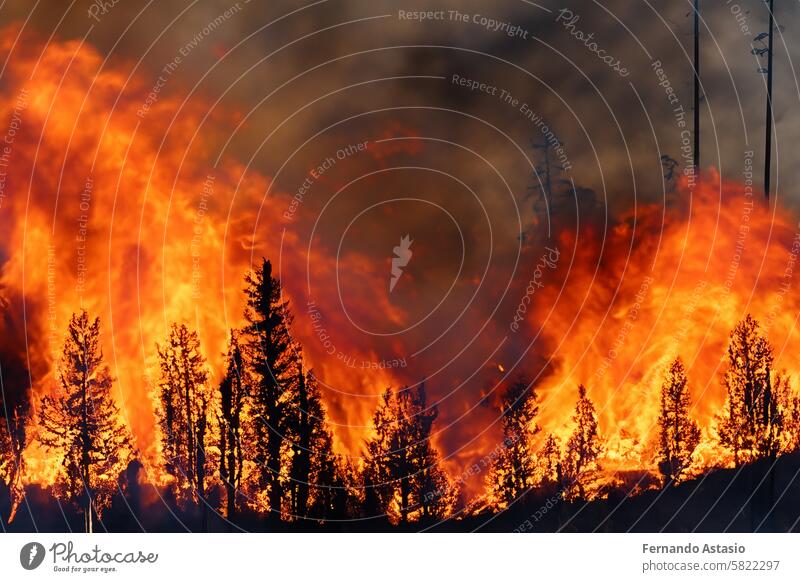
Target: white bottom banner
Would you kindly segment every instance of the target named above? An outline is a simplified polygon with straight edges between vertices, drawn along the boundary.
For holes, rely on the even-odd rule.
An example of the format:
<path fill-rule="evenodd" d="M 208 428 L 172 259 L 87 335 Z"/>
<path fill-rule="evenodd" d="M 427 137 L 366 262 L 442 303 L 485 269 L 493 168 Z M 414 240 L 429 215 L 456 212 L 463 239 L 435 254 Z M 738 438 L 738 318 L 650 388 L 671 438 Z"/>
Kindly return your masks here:
<path fill-rule="evenodd" d="M 545 579 L 549 577 L 565 580 L 593 579 L 636 580 L 661 579 L 696 580 L 800 580 L 799 538 L 791 534 L 328 534 L 4 534 L 0 536 L 0 570 L 3 580 L 139 580 L 176 580 L 186 575 L 198 580 L 241 580 L 254 576 L 259 580 L 392 581 Z"/>

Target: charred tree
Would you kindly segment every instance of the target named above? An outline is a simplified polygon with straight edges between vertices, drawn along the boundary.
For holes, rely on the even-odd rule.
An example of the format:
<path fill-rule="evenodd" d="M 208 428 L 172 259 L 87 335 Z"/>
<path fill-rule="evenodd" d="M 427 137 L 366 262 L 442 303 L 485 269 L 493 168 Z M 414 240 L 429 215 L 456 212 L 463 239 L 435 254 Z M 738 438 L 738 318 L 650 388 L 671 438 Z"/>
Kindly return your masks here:
<path fill-rule="evenodd" d="M 297 517 L 306 517 L 308 512 L 308 505 L 311 475 L 311 465 L 312 457 L 316 451 L 312 451 L 312 433 L 317 432 L 318 427 L 322 425 L 324 419 L 317 417 L 312 417 L 311 400 L 315 399 L 315 412 L 319 413 L 323 409 L 318 404 L 318 398 L 316 394 L 310 394 L 315 388 L 315 381 L 312 375 L 307 376 L 301 367 L 296 384 L 296 408 L 292 412 L 290 423 L 290 436 L 292 440 L 291 473 L 292 503 L 292 514 Z"/>
<path fill-rule="evenodd" d="M 0 417 L 0 481 L 8 487 L 11 503 L 11 507 L 8 519 L 9 524 L 13 519 L 18 506 L 24 497 L 24 489 L 22 481 L 22 477 L 24 470 L 24 458 L 23 453 L 26 443 L 26 427 L 25 420 L 28 408 L 27 402 L 14 404 L 6 402 L 4 398 L 5 394 L 0 385 L 0 412 L 4 413 L 4 417 Z"/>
<path fill-rule="evenodd" d="M 700 74 L 700 0 L 694 0 L 694 52 L 693 56 L 694 70 L 693 112 L 694 114 L 694 139 L 693 156 L 694 174 L 697 179 L 700 168 L 700 93 L 701 89 Z"/>
<path fill-rule="evenodd" d="M 765 196 L 768 200 L 770 194 L 772 139 L 772 127 L 773 123 L 772 100 L 773 72 L 773 47 L 774 25 L 774 0 L 769 0 L 768 33 L 767 72 L 767 88 L 765 138 L 765 156 L 764 179 L 764 188 Z"/>

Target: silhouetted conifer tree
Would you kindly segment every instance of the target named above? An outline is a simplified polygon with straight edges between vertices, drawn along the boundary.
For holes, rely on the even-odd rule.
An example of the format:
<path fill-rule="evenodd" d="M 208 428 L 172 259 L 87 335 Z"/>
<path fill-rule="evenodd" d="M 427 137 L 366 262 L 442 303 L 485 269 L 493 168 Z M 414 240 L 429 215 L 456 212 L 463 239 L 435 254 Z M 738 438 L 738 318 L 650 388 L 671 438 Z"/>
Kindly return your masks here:
<path fill-rule="evenodd" d="M 165 345 L 156 345 L 161 373 L 159 384 L 159 404 L 157 408 L 157 416 L 161 430 L 162 447 L 165 457 L 167 471 L 175 478 L 176 492 L 179 498 L 187 495 L 202 505 L 204 516 L 206 504 L 205 498 L 208 472 L 206 449 L 211 409 L 211 390 L 207 383 L 208 373 L 205 359 L 201 352 L 198 335 L 184 324 L 172 323 Z"/>
<path fill-rule="evenodd" d="M 271 262 L 263 260 L 261 267 L 246 277 L 246 288 L 247 306 L 245 312 L 246 325 L 243 337 L 246 342 L 247 359 L 255 377 L 251 398 L 254 429 L 254 459 L 259 479 L 258 485 L 267 490 L 268 501 L 273 518 L 281 519 L 281 502 L 284 495 L 283 485 L 290 472 L 284 452 L 288 446 L 284 441 L 284 437 L 290 428 L 291 408 L 297 405 L 293 400 L 294 384 L 299 377 L 299 357 L 297 348 L 290 334 L 290 325 L 292 320 L 287 301 L 283 298 L 280 281 L 273 276 Z"/>
<path fill-rule="evenodd" d="M 373 428 L 375 435 L 367 442 L 364 475 L 365 492 L 367 509 L 398 516 L 401 523 L 407 523 L 413 518 L 439 518 L 446 515 L 454 501 L 452 485 L 441 467 L 438 455 L 430 441 L 432 425 L 438 415 L 437 406 L 427 406 L 425 386 L 423 382 L 417 387 L 394 391 L 389 389 L 383 394 L 382 401 L 373 418 Z"/>
<path fill-rule="evenodd" d="M 6 413 L 0 417 L 0 481 L 8 487 L 11 503 L 10 515 L 8 517 L 9 522 L 12 521 L 18 505 L 24 496 L 24 489 L 21 477 L 24 472 L 24 465 L 25 459 L 23 453 L 26 442 L 25 420 L 27 405 L 20 403 L 14 405 L 6 402 L 4 398 L 5 394 L 0 389 L 0 414 Z"/>
<path fill-rule="evenodd" d="M 230 520 L 235 519 L 238 507 L 237 501 L 242 483 L 244 468 L 244 440 L 245 436 L 244 415 L 248 390 L 243 364 L 243 360 L 237 332 L 232 332 L 226 357 L 226 372 L 220 384 L 217 417 L 219 427 L 220 477 L 226 492 L 226 517 Z"/>
<path fill-rule="evenodd" d="M 789 388 L 786 378 L 773 372 L 773 350 L 766 338 L 760 334 L 758 322 L 748 314 L 731 332 L 728 354 L 728 369 L 723 380 L 727 393 L 725 408 L 718 425 L 720 443 L 732 452 L 736 466 L 761 458 L 774 457 L 782 447 L 783 412 Z"/>
<path fill-rule="evenodd" d="M 543 484 L 548 485 L 555 486 L 559 488 L 563 488 L 562 449 L 560 439 L 551 433 L 546 439 L 540 451 L 538 456 L 542 477 Z"/>
<path fill-rule="evenodd" d="M 517 380 L 513 382 L 504 395 L 501 403 L 502 423 L 504 438 L 503 446 L 496 458 L 487 477 L 491 498 L 495 500 L 502 506 L 506 506 L 522 495 L 535 484 L 536 459 L 533 449 L 533 438 L 540 430 L 535 420 L 539 410 L 535 392 L 527 378 L 521 375 Z"/>
<path fill-rule="evenodd" d="M 316 389 L 315 380 L 311 374 L 306 375 L 301 366 L 296 383 L 295 408 L 289 412 L 291 417 L 288 422 L 292 453 L 291 458 L 291 488 L 291 514 L 298 517 L 307 517 L 312 465 L 312 458 L 318 452 L 312 449 L 312 439 L 316 445 L 315 433 L 325 430 L 324 419 L 319 416 L 323 411 Z M 313 404 L 314 411 L 310 410 Z"/>
<path fill-rule="evenodd" d="M 665 484 L 676 483 L 685 469 L 691 464 L 694 451 L 700 440 L 700 430 L 696 422 L 689 417 L 690 400 L 685 367 L 681 359 L 676 357 L 667 372 L 661 389 L 660 412 L 658 421 L 659 431 L 658 467 Z"/>
<path fill-rule="evenodd" d="M 784 430 L 786 437 L 785 452 L 794 452 L 800 449 L 800 397 L 795 395 L 789 398 L 784 418 Z"/>
<path fill-rule="evenodd" d="M 104 364 L 100 338 L 99 318 L 90 321 L 87 311 L 83 310 L 70 319 L 58 373 L 60 389 L 57 394 L 44 397 L 39 411 L 40 441 L 62 465 L 55 487 L 55 496 L 75 501 L 81 505 L 84 513 L 86 533 L 93 531 L 93 515 L 100 516 L 103 509 L 109 505 L 120 474 L 128 464 L 132 451 L 129 433 L 121 420 L 119 411 L 111 396 L 112 380 L 108 367 Z"/>
<path fill-rule="evenodd" d="M 564 468 L 564 477 L 569 486 L 567 497 L 574 497 L 577 488 L 577 496 L 582 499 L 587 499 L 587 485 L 591 483 L 595 475 L 601 468 L 598 462 L 602 449 L 602 443 L 598 430 L 598 424 L 594 405 L 589 398 L 585 386 L 579 385 L 579 396 L 573 417 L 575 427 L 566 445 Z"/>

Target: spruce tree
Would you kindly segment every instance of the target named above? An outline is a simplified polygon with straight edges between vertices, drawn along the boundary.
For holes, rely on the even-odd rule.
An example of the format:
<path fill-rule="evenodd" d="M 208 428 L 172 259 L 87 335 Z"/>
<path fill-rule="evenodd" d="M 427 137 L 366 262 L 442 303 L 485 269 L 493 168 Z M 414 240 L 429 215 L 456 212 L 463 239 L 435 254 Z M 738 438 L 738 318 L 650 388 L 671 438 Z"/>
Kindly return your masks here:
<path fill-rule="evenodd" d="M 312 444 L 316 445 L 317 441 L 314 437 L 319 430 L 325 430 L 324 419 L 319 416 L 323 411 L 316 389 L 316 383 L 312 374 L 306 374 L 301 367 L 295 384 L 296 388 L 296 407 L 290 411 L 290 418 L 288 423 L 292 449 L 290 474 L 291 492 L 291 512 L 294 517 L 307 517 L 312 465 L 312 460 L 317 451 L 312 449 Z"/>
<path fill-rule="evenodd" d="M 786 437 L 786 441 L 784 447 L 784 452 L 794 452 L 800 449 L 800 397 L 793 395 L 788 400 L 784 417 L 784 432 Z"/>
<path fill-rule="evenodd" d="M 6 402 L 4 393 L 0 385 L 0 413 L 5 412 L 7 416 L 0 416 L 0 481 L 8 487 L 11 504 L 10 513 L 8 517 L 9 524 L 13 519 L 17 508 L 25 494 L 22 479 L 25 469 L 25 458 L 23 454 L 26 442 L 26 417 L 27 403 L 20 403 L 16 405 Z"/>

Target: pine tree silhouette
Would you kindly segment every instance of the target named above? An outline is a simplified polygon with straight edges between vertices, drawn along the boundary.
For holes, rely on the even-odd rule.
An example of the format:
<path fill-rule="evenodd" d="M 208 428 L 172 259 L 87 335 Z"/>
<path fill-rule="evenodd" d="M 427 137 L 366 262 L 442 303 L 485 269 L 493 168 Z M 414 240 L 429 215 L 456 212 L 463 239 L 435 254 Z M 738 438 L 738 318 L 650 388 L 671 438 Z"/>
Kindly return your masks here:
<path fill-rule="evenodd" d="M 207 444 L 211 398 L 206 361 L 201 352 L 199 338 L 196 332 L 189 330 L 187 325 L 172 323 L 165 345 L 156 345 L 161 375 L 159 383 L 160 397 L 157 416 L 161 430 L 162 446 L 166 459 L 166 469 L 174 477 L 178 498 L 183 500 L 190 498 L 201 505 L 203 518 L 202 529 L 206 527 L 206 481 L 210 469 L 207 465 Z"/>
<path fill-rule="evenodd" d="M 685 367 L 681 359 L 675 358 L 665 376 L 661 389 L 660 412 L 658 422 L 659 430 L 658 467 L 666 485 L 677 483 L 685 469 L 691 464 L 694 451 L 700 440 L 700 430 L 696 422 L 689 417 L 690 400 Z"/>
<path fill-rule="evenodd" d="M 562 449 L 560 439 L 551 433 L 546 439 L 538 455 L 538 458 L 541 469 L 543 485 L 554 486 L 559 490 L 563 490 L 563 484 Z"/>
<path fill-rule="evenodd" d="M 540 430 L 535 421 L 538 414 L 537 398 L 533 388 L 525 376 L 521 375 L 511 385 L 503 396 L 501 405 L 504 445 L 493 464 L 487 478 L 490 498 L 495 499 L 503 508 L 518 498 L 535 484 L 535 458 L 532 439 Z"/>
<path fill-rule="evenodd" d="M 598 462 L 602 449 L 602 443 L 598 430 L 598 424 L 594 405 L 588 396 L 585 386 L 579 385 L 579 396 L 573 417 L 575 427 L 566 445 L 565 462 L 565 479 L 569 486 L 567 491 L 569 497 L 575 497 L 575 488 L 580 499 L 587 499 L 587 485 L 591 483 L 595 475 L 601 468 Z"/>
<path fill-rule="evenodd" d="M 765 337 L 760 334 L 758 322 L 749 314 L 731 332 L 728 350 L 728 369 L 723 380 L 727 393 L 725 409 L 718 422 L 718 431 L 720 443 L 732 452 L 736 466 L 763 458 L 773 458 L 781 449 L 784 411 L 789 390 L 788 382 L 785 376 L 773 372 L 773 349 Z"/>
<path fill-rule="evenodd" d="M 231 333 L 226 359 L 226 372 L 219 386 L 217 421 L 219 427 L 220 477 L 226 492 L 226 516 L 229 521 L 235 520 L 238 507 L 238 499 L 242 485 L 244 469 L 245 411 L 248 391 L 241 348 L 239 344 L 238 333 L 235 331 Z"/>
<path fill-rule="evenodd" d="M 101 511 L 110 504 L 111 496 L 116 489 L 118 476 L 126 467 L 132 453 L 131 440 L 127 428 L 122 424 L 119 411 L 111 396 L 112 380 L 108 367 L 104 364 L 100 338 L 100 325 L 98 317 L 91 321 L 85 309 L 71 317 L 58 372 L 60 389 L 57 395 L 48 395 L 43 398 L 39 412 L 40 442 L 61 462 L 61 471 L 55 486 L 55 493 L 58 497 L 79 502 L 84 513 L 85 532 L 93 532 L 94 515 L 101 516 Z"/>
<path fill-rule="evenodd" d="M 299 498 L 298 515 L 305 516 L 320 520 L 337 519 L 344 519 L 353 515 L 353 506 L 355 502 L 354 480 L 354 468 L 333 451 L 334 439 L 327 422 L 327 413 L 323 404 L 316 377 L 312 371 L 308 371 L 299 385 L 303 387 L 304 393 L 298 400 L 305 405 L 305 428 L 308 437 L 299 439 L 307 445 L 302 455 L 292 459 L 301 461 L 293 464 L 293 471 L 298 481 L 307 485 L 299 493 L 306 498 Z M 307 512 L 299 511 L 306 506 Z"/>
<path fill-rule="evenodd" d="M 290 427 L 288 413 L 292 405 L 292 393 L 300 372 L 298 349 L 290 334 L 292 318 L 287 301 L 283 298 L 280 281 L 273 277 L 271 262 L 263 260 L 260 268 L 246 276 L 246 290 L 247 306 L 245 312 L 246 326 L 243 331 L 243 338 L 248 364 L 255 377 L 251 398 L 254 429 L 254 460 L 258 473 L 260 487 L 266 489 L 272 518 L 281 520 L 284 470 L 289 471 L 283 453 L 288 447 L 288 441 L 284 447 L 284 438 Z"/>
<path fill-rule="evenodd" d="M 388 389 L 384 392 L 381 403 L 373 418 L 373 428 L 375 435 L 367 442 L 364 475 L 364 480 L 367 511 L 374 510 L 397 517 L 400 523 L 405 524 L 414 519 L 436 518 L 444 516 L 454 501 L 454 491 L 452 485 L 441 467 L 438 454 L 430 442 L 432 425 L 438 415 L 437 406 L 428 406 L 424 382 L 416 387 L 406 387 L 397 391 Z"/>
<path fill-rule="evenodd" d="M 0 388 L 0 413 L 6 414 L 0 417 L 0 481 L 8 487 L 11 504 L 10 512 L 8 518 L 9 523 L 13 520 L 17 507 L 24 497 L 24 488 L 22 479 L 25 469 L 25 458 L 23 454 L 26 443 L 26 426 L 27 402 L 14 404 L 6 401 L 4 391 Z"/>

